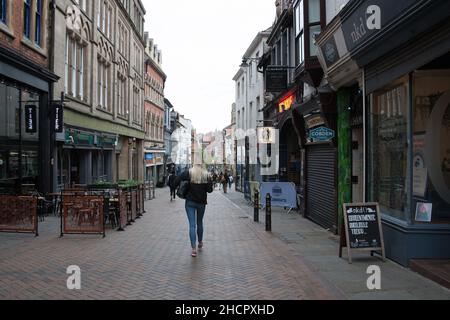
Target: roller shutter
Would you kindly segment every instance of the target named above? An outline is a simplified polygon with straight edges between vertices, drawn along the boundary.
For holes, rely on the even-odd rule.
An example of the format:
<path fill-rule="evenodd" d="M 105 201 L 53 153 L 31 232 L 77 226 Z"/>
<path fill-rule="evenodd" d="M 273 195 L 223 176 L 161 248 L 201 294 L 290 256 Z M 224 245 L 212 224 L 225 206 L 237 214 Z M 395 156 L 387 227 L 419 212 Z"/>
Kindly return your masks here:
<path fill-rule="evenodd" d="M 323 227 L 329 229 L 333 232 L 336 232 L 337 218 L 337 203 L 336 180 L 336 150 L 333 146 L 327 145 L 308 146 L 306 153 L 307 162 L 306 165 L 306 213 L 307 217 Z"/>

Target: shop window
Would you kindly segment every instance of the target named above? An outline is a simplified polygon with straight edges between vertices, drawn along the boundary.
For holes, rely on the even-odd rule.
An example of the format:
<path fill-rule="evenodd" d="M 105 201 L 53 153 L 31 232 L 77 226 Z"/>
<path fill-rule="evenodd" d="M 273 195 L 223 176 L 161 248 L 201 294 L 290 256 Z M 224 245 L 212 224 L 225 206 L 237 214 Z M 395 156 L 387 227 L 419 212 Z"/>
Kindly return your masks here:
<path fill-rule="evenodd" d="M 370 115 L 369 144 L 369 201 L 378 202 L 383 213 L 402 220 L 407 220 L 407 162 L 408 158 L 407 137 L 408 77 L 405 77 L 376 92 L 372 95 L 372 99 Z"/>
<path fill-rule="evenodd" d="M 422 70 L 414 73 L 413 78 L 414 89 L 413 104 L 413 201 L 412 207 L 413 221 L 429 223 L 450 223 L 450 70 Z"/>

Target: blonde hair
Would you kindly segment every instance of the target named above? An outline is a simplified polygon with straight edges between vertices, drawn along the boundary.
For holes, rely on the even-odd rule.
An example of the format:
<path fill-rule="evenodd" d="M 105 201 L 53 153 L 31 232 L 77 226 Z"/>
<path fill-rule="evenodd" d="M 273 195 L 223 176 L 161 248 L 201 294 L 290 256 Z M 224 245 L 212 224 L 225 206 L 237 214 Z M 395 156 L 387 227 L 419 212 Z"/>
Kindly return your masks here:
<path fill-rule="evenodd" d="M 208 181 L 209 175 L 207 171 L 202 165 L 198 164 L 195 164 L 192 169 L 189 170 L 190 179 L 191 183 L 195 184 L 199 184 L 208 183 Z"/>

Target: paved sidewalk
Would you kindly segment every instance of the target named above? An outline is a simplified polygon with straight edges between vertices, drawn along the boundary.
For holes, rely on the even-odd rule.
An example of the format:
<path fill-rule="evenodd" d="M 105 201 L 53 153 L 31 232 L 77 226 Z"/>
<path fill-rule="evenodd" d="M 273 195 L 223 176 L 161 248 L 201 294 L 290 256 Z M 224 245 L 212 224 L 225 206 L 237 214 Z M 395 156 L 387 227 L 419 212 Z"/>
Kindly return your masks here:
<path fill-rule="evenodd" d="M 316 275 L 333 284 L 343 295 L 347 299 L 450 299 L 450 291 L 412 271 L 391 261 L 383 262 L 376 257 L 370 257 L 370 254 L 353 254 L 353 264 L 348 263 L 345 249 L 342 259 L 338 257 L 339 243 L 339 238 L 311 221 L 304 218 L 295 211 L 289 213 L 281 208 L 273 208 L 272 217 L 272 234 L 284 242 L 294 256 L 302 260 Z M 243 214 L 247 214 L 257 232 L 265 229 L 265 211 L 260 209 L 260 223 L 253 222 L 254 210 L 245 199 L 243 193 L 237 192 L 234 189 L 224 196 L 230 201 L 230 207 L 239 208 Z M 381 269 L 381 291 L 369 291 L 366 284 L 368 276 L 367 269 L 371 265 L 378 265 Z"/>
<path fill-rule="evenodd" d="M 376 259 L 366 258 L 355 259 L 354 265 L 349 265 L 346 260 L 337 258 L 338 239 L 321 228 L 297 215 L 274 210 L 273 233 L 264 232 L 264 223 L 253 223 L 253 210 L 244 203 L 242 194 L 233 192 L 227 195 L 217 191 L 210 196 L 205 219 L 205 247 L 196 259 L 191 257 L 184 201 L 180 199 L 170 204 L 168 189 L 157 189 L 157 199 L 146 202 L 147 213 L 124 232 L 109 230 L 105 239 L 100 236 L 66 235 L 59 239 L 59 219 L 50 217 L 40 226 L 40 237 L 20 234 L 0 234 L 0 299 L 151 299 L 155 300 L 176 299 L 196 300 L 213 299 L 229 300 L 266 299 L 280 300 L 315 299 L 450 299 L 449 291 L 418 275 L 391 262 L 381 263 Z M 368 291 L 366 284 L 366 266 L 376 263 L 382 267 L 382 291 Z M 82 289 L 77 291 L 68 290 L 66 268 L 72 264 L 81 267 Z"/>
<path fill-rule="evenodd" d="M 146 202 L 147 213 L 124 232 L 109 231 L 105 239 L 99 236 L 66 235 L 59 239 L 59 219 L 49 217 L 40 227 L 40 236 L 36 238 L 30 235 L 16 234 L 0 234 L 0 299 L 186 299 L 190 300 L 211 299 L 340 299 L 344 297 L 340 291 L 321 277 L 299 256 L 293 255 L 289 247 L 275 236 L 257 229 L 238 208 L 231 206 L 229 201 L 218 192 L 210 195 L 205 221 L 205 247 L 196 259 L 191 257 L 184 201 L 180 200 L 170 204 L 168 190 L 157 190 L 157 199 Z M 67 275 L 66 268 L 74 264 L 81 268 L 81 290 L 71 291 L 66 288 Z"/>

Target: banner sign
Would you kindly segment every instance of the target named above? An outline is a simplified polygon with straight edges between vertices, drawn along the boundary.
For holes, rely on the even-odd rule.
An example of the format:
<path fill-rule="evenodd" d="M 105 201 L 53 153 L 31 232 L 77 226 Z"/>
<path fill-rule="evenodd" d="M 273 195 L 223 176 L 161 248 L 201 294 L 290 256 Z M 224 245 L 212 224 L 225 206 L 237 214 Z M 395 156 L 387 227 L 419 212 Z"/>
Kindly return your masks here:
<path fill-rule="evenodd" d="M 260 186 L 260 202 L 262 207 L 264 208 L 266 204 L 266 197 L 268 193 L 272 196 L 271 203 L 272 207 L 280 207 L 293 209 L 297 209 L 297 194 L 295 184 L 290 182 L 262 182 Z"/>
<path fill-rule="evenodd" d="M 25 108 L 25 129 L 26 133 L 36 133 L 37 131 L 37 107 L 34 105 L 26 105 Z"/>
<path fill-rule="evenodd" d="M 377 203 L 356 203 L 352 204 L 344 204 L 343 207 L 344 218 L 345 238 L 345 242 L 341 231 L 341 237 L 340 258 L 342 255 L 342 247 L 346 246 L 348 250 L 348 256 L 350 264 L 351 262 L 351 250 L 355 250 L 372 251 L 381 250 L 384 260 L 384 244 L 381 224 L 381 220 L 379 206 Z"/>

